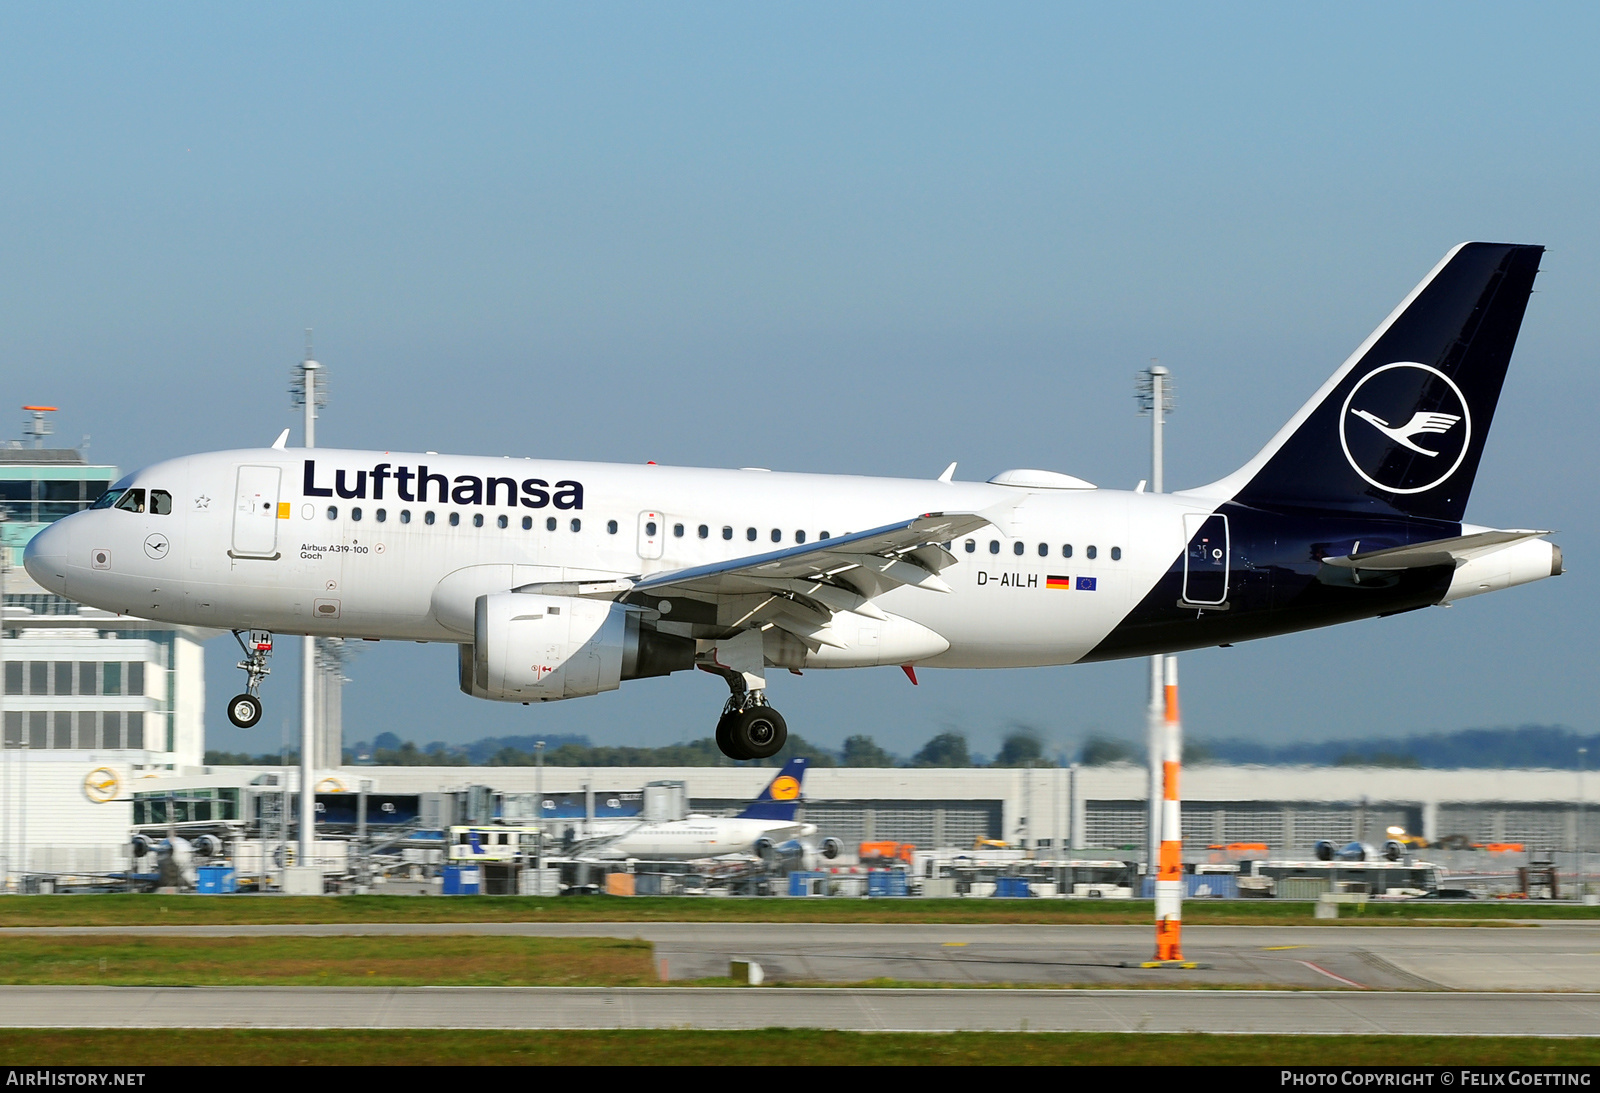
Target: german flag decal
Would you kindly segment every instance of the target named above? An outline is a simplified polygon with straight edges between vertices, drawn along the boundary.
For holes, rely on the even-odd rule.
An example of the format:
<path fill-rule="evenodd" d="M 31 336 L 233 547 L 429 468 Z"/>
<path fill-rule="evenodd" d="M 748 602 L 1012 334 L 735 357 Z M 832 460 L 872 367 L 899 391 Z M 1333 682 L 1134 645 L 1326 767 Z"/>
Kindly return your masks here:
<path fill-rule="evenodd" d="M 1072 584 L 1070 576 L 1048 575 L 1046 583 L 1046 589 L 1067 590 L 1071 590 Z"/>

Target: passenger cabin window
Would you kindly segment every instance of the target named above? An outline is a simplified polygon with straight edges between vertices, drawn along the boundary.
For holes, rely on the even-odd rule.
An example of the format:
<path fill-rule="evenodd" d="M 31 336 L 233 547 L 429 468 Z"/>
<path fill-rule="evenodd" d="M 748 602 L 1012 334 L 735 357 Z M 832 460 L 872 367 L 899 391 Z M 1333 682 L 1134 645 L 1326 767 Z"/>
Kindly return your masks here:
<path fill-rule="evenodd" d="M 136 488 L 126 490 L 114 506 L 118 509 L 142 514 L 145 510 L 145 493 L 143 489 Z"/>
<path fill-rule="evenodd" d="M 709 526 L 702 524 L 697 528 L 698 537 L 703 540 L 709 538 Z"/>
<path fill-rule="evenodd" d="M 1013 553 L 1018 556 L 1022 555 L 1025 550 L 1025 544 L 1019 540 L 1013 544 Z"/>
<path fill-rule="evenodd" d="M 1092 560 L 1097 557 L 1097 546 L 1091 545 L 1086 548 L 1086 557 Z"/>
<path fill-rule="evenodd" d="M 818 537 L 819 541 L 830 539 L 831 536 L 829 531 L 824 530 L 819 533 Z"/>
<path fill-rule="evenodd" d="M 782 534 L 781 529 L 773 528 L 775 529 L 771 529 L 770 536 L 772 542 L 779 543 L 782 541 Z"/>
<path fill-rule="evenodd" d="M 1037 552 L 1040 557 L 1047 557 L 1049 553 L 1049 548 L 1048 544 L 1042 542 L 1038 544 Z"/>
<path fill-rule="evenodd" d="M 795 542 L 802 545 L 806 540 L 806 533 L 802 530 L 797 530 L 795 533 Z"/>
<path fill-rule="evenodd" d="M 653 521 L 647 521 L 645 527 L 646 536 L 655 537 L 657 534 L 657 524 Z"/>
<path fill-rule="evenodd" d="M 1064 544 L 1062 547 L 1062 558 L 1071 558 L 1073 555 L 1073 548 L 1071 544 Z"/>
<path fill-rule="evenodd" d="M 473 526 L 480 528 L 484 525 L 484 519 L 482 513 L 475 513 L 473 516 Z"/>
<path fill-rule="evenodd" d="M 436 518 L 434 511 L 428 511 L 425 513 L 424 522 L 428 525 L 434 525 Z"/>
<path fill-rule="evenodd" d="M 460 520 L 459 513 L 453 512 L 449 514 L 448 520 L 449 526 L 459 526 Z"/>
<path fill-rule="evenodd" d="M 747 528 L 746 536 L 747 540 L 752 542 L 756 541 L 758 535 L 757 530 L 753 527 Z"/>
<path fill-rule="evenodd" d="M 730 526 L 724 526 L 722 529 L 722 538 L 725 540 L 731 540 L 733 537 L 733 528 Z"/>
<path fill-rule="evenodd" d="M 607 532 L 610 534 L 617 534 L 619 529 L 618 521 L 612 520 L 607 521 Z"/>
<path fill-rule="evenodd" d="M 332 520 L 336 520 L 338 517 L 338 510 L 337 506 L 329 506 L 326 511 L 327 519 Z"/>
<path fill-rule="evenodd" d="M 570 527 L 572 532 L 576 533 L 581 531 L 581 519 L 575 518 L 570 521 Z"/>
<path fill-rule="evenodd" d="M 546 521 L 546 530 L 552 532 L 556 531 L 558 524 L 557 519 L 553 517 L 549 517 Z"/>
<path fill-rule="evenodd" d="M 362 509 L 359 507 L 353 507 L 351 510 L 351 517 L 352 521 L 360 521 L 362 518 Z"/>
<path fill-rule="evenodd" d="M 673 526 L 673 536 L 676 538 L 682 538 L 685 533 L 685 528 L 683 524 L 678 523 Z"/>
<path fill-rule="evenodd" d="M 399 514 L 399 521 L 403 524 L 409 524 L 411 521 L 411 514 L 409 510 L 401 510 Z"/>
<path fill-rule="evenodd" d="M 497 524 L 499 528 L 504 529 L 509 526 L 509 518 L 505 515 L 500 515 L 497 519 Z"/>
<path fill-rule="evenodd" d="M 387 514 L 385 509 L 380 508 L 375 511 L 375 518 L 378 523 L 386 522 Z"/>
<path fill-rule="evenodd" d="M 991 540 L 989 544 L 989 552 L 994 555 L 1000 554 L 1000 545 L 998 540 Z"/>
<path fill-rule="evenodd" d="M 171 494 L 164 490 L 150 490 L 150 510 L 152 514 L 161 515 L 169 515 L 172 510 L 172 501 Z"/>
<path fill-rule="evenodd" d="M 533 523 L 532 516 L 522 516 L 521 526 L 523 530 L 531 530 Z"/>
<path fill-rule="evenodd" d="M 1121 560 L 1122 555 L 1122 551 L 1120 547 L 1113 547 L 1111 550 L 1111 557 L 1113 561 Z"/>
<path fill-rule="evenodd" d="M 976 542 L 970 539 L 965 541 L 964 548 L 967 553 L 974 553 L 976 549 Z"/>

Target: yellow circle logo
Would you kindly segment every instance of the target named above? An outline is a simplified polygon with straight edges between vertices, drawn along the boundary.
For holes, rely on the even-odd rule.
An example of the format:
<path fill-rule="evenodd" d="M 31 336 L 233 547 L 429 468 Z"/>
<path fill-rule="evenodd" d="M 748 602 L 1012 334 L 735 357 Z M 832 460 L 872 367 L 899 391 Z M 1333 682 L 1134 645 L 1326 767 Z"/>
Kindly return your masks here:
<path fill-rule="evenodd" d="M 791 776 L 783 775 L 774 780 L 771 787 L 771 799 L 784 801 L 796 799 L 800 794 L 800 783 Z"/>
<path fill-rule="evenodd" d="M 316 784 L 315 791 L 321 793 L 343 793 L 348 792 L 348 788 L 342 780 L 336 777 L 330 776 L 322 779 Z"/>
<path fill-rule="evenodd" d="M 115 800 L 121 788 L 121 779 L 117 772 L 107 767 L 100 767 L 89 772 L 84 781 L 84 791 L 89 800 L 95 803 L 108 803 Z"/>

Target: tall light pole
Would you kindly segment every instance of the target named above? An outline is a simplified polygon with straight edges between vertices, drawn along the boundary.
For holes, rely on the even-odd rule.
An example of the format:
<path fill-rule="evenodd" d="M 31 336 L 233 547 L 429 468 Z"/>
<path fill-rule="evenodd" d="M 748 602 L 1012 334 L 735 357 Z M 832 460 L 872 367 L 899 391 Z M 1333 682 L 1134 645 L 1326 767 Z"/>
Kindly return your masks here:
<path fill-rule="evenodd" d="M 1166 721 L 1165 656 L 1157 653 L 1149 658 L 1149 689 L 1147 713 L 1148 810 L 1147 823 L 1147 875 L 1153 876 L 1160 855 L 1163 788 L 1163 739 Z M 1150 493 L 1164 493 L 1163 468 L 1164 459 L 1163 438 L 1165 416 L 1174 409 L 1173 390 L 1169 370 L 1153 358 L 1149 367 L 1139 372 L 1136 393 L 1140 414 L 1150 416 L 1152 425 Z"/>
<path fill-rule="evenodd" d="M 301 770 L 300 781 L 298 866 L 313 865 L 315 804 L 314 797 L 315 703 L 316 639 L 308 634 L 303 640 L 301 695 Z M 305 357 L 292 371 L 290 392 L 293 406 L 304 410 L 304 447 L 309 450 L 315 447 L 315 425 L 318 409 L 327 405 L 327 371 L 312 357 L 311 332 L 307 329 Z"/>
<path fill-rule="evenodd" d="M 1576 846 L 1577 866 L 1576 889 L 1579 900 L 1582 903 L 1587 893 L 1584 874 L 1584 776 L 1587 748 L 1581 745 L 1577 750 L 1578 761 L 1577 780 L 1577 805 Z"/>
<path fill-rule="evenodd" d="M 543 881 L 544 806 L 542 786 L 543 754 L 546 744 L 543 739 L 535 742 L 536 766 L 536 802 L 538 825 L 536 837 L 535 895 L 545 896 Z"/>

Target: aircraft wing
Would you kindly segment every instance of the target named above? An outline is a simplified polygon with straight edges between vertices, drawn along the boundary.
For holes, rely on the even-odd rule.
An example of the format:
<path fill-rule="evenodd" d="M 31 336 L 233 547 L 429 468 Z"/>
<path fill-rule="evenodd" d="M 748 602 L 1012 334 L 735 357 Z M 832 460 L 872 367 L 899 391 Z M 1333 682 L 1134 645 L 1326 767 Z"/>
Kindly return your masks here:
<path fill-rule="evenodd" d="M 897 587 L 910 586 L 941 593 L 952 591 L 938 573 L 957 561 L 942 544 L 991 524 L 990 517 L 973 513 L 930 513 L 894 524 L 761 554 L 637 577 L 588 582 L 547 583 L 525 586 L 517 590 L 618 600 L 651 609 L 660 599 L 682 598 L 714 605 L 715 629 L 725 632 L 778 626 L 814 649 L 824 645 L 844 647 L 830 629 L 834 613 L 850 611 L 881 621 L 889 617 L 870 601 Z"/>
<path fill-rule="evenodd" d="M 1543 536 L 1550 532 L 1535 530 L 1490 530 L 1466 535 L 1324 559 L 1321 564 L 1347 569 L 1374 570 L 1398 570 L 1447 565 L 1459 566 L 1476 555 L 1488 553 L 1514 543 Z"/>

